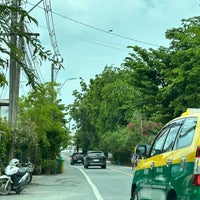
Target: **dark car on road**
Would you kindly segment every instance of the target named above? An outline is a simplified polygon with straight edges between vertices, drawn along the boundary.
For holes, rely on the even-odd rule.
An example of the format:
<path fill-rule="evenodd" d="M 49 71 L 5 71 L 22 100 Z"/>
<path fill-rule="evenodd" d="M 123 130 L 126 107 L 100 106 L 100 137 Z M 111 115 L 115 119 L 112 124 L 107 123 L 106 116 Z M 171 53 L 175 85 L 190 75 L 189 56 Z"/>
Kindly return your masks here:
<path fill-rule="evenodd" d="M 84 158 L 84 168 L 88 168 L 90 166 L 101 166 L 101 168 L 106 168 L 106 156 L 105 156 L 103 151 L 88 151 L 85 157 Z"/>
<path fill-rule="evenodd" d="M 82 163 L 83 165 L 83 161 L 84 155 L 83 153 L 74 153 L 70 156 L 71 158 L 70 164 L 73 165 L 76 163 Z"/>

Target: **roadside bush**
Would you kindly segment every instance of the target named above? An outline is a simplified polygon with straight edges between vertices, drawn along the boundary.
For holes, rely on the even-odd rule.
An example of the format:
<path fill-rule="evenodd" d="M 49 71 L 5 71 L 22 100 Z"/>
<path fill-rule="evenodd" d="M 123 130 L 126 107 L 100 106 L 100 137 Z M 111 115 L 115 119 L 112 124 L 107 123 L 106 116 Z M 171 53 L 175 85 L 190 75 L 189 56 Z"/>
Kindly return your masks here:
<path fill-rule="evenodd" d="M 42 163 L 42 169 L 45 174 L 56 174 L 57 172 L 57 167 L 58 165 L 57 160 L 44 160 Z"/>
<path fill-rule="evenodd" d="M 113 153 L 113 162 L 116 164 L 123 165 L 127 165 L 129 166 L 131 162 L 130 158 L 131 156 L 131 152 L 125 151 L 127 152 L 117 152 Z"/>

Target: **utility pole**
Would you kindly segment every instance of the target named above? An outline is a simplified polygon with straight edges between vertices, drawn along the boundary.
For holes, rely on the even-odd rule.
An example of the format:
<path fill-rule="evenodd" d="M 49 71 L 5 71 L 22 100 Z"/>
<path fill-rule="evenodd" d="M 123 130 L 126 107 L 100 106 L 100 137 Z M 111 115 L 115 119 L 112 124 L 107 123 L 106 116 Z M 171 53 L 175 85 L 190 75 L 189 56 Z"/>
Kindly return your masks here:
<path fill-rule="evenodd" d="M 19 88 L 20 76 L 20 67 L 19 65 L 13 57 L 13 56 L 15 53 L 11 48 L 10 57 L 10 69 L 9 88 L 9 121 L 12 129 L 12 133 L 10 146 L 9 153 L 9 159 L 11 159 L 13 158 L 14 150 L 14 146 L 16 138 L 17 115 L 18 107 Z M 11 31 L 10 29 L 11 35 L 11 42 L 14 46 L 18 46 L 20 42 L 22 41 L 18 42 L 18 38 L 16 34 L 15 28 L 18 24 L 18 13 L 15 11 L 11 13 Z M 19 4 L 19 0 L 12 0 L 12 7 L 16 7 L 16 8 L 20 6 Z M 23 38 L 19 39 L 22 40 L 22 39 Z"/>
<path fill-rule="evenodd" d="M 55 68 L 53 62 L 51 65 L 51 82 L 54 82 L 55 81 L 54 74 Z"/>
<path fill-rule="evenodd" d="M 51 65 L 51 82 L 55 82 L 55 78 L 56 80 L 55 76 L 58 72 L 60 69 L 60 67 L 55 67 L 55 65 L 53 62 Z"/>
<path fill-rule="evenodd" d="M 11 128 L 11 139 L 9 151 L 9 159 L 12 159 L 14 155 L 14 152 L 16 140 L 16 132 L 18 113 L 18 102 L 19 94 L 20 74 L 20 70 L 21 66 L 16 61 L 13 55 L 17 55 L 16 54 L 15 50 L 11 49 L 10 50 L 10 71 L 9 76 L 10 74 L 9 81 L 9 120 Z M 11 17 L 10 39 L 13 46 L 18 47 L 23 53 L 24 43 L 24 39 L 22 35 L 17 33 L 16 29 L 20 29 L 21 32 L 24 32 L 24 22 L 19 23 L 17 9 L 12 9 L 15 10 L 11 12 Z M 12 0 L 11 5 L 14 8 L 20 8 L 20 4 L 21 0 Z M 32 36 L 37 36 L 40 34 L 34 33 L 26 33 Z M 32 8 L 29 12 L 33 10 Z M 41 1 L 37 4 L 38 5 Z"/>

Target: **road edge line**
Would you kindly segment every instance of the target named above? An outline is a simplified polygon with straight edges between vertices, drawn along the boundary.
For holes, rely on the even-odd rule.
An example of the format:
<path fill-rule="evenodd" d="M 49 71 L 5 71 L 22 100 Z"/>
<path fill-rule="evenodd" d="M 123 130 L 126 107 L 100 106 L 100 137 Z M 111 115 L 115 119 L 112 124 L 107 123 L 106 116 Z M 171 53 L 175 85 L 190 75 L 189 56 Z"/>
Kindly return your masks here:
<path fill-rule="evenodd" d="M 96 186 L 95 185 L 84 171 L 80 168 L 76 167 L 77 168 L 78 168 L 85 177 L 87 181 L 91 187 L 93 191 L 94 195 L 95 195 L 97 200 L 104 200 L 100 193 L 99 192 Z"/>

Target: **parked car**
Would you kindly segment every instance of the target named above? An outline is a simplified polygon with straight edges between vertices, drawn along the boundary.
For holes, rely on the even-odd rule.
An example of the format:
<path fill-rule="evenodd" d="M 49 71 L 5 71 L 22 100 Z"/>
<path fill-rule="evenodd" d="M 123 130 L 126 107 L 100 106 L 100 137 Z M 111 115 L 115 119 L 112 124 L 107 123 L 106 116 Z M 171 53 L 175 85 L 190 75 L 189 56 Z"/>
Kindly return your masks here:
<path fill-rule="evenodd" d="M 90 166 L 102 166 L 100 167 L 105 169 L 106 167 L 106 156 L 105 156 L 103 151 L 88 151 L 85 157 L 84 158 L 84 168 L 88 168 Z"/>
<path fill-rule="evenodd" d="M 179 199 L 186 200 L 195 200 L 200 199 L 200 109 L 189 109 L 179 117 L 166 124 L 157 135 L 148 150 L 146 145 L 138 145 L 136 148 L 136 154 L 143 157 L 140 161 L 135 169 L 132 183 L 130 200 L 175 200 Z"/>
<path fill-rule="evenodd" d="M 71 157 L 70 164 L 73 165 L 76 163 L 82 163 L 83 165 L 83 161 L 84 155 L 83 153 L 74 153 L 69 157 Z"/>

